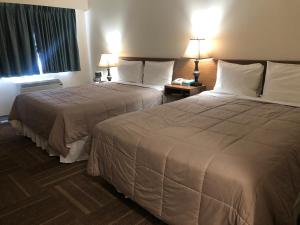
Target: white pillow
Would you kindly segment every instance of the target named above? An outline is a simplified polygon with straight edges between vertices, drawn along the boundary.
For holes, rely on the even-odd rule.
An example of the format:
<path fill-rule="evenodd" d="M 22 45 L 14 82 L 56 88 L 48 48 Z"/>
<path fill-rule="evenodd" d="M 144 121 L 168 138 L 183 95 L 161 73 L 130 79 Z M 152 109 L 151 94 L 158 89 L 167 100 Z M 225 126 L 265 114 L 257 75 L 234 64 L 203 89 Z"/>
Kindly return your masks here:
<path fill-rule="evenodd" d="M 263 94 L 263 98 L 268 100 L 285 102 L 296 103 L 300 103 L 300 65 L 268 62 L 267 65 L 267 69 L 264 88 Z"/>
<path fill-rule="evenodd" d="M 160 62 L 147 61 L 145 62 L 144 75 L 143 82 L 144 84 L 153 85 L 159 85 L 161 86 L 172 83 L 173 70 L 174 66 L 174 61 Z"/>
<path fill-rule="evenodd" d="M 263 65 L 259 63 L 246 65 L 235 64 L 226 62 L 220 60 L 218 61 L 217 80 L 214 89 L 214 91 L 238 95 L 256 97 L 258 94 L 262 78 L 264 67 Z"/>
<path fill-rule="evenodd" d="M 143 73 L 143 62 L 141 61 L 132 61 L 120 60 L 119 62 L 118 71 L 118 75 L 119 81 L 131 82 L 138 83 L 142 83 Z"/>

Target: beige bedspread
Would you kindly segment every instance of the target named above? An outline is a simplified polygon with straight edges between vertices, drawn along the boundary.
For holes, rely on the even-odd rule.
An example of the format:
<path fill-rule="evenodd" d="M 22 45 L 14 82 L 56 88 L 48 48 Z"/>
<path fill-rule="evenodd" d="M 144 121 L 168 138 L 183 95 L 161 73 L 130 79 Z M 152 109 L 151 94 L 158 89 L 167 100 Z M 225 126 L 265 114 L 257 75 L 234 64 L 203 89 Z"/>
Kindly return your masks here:
<path fill-rule="evenodd" d="M 293 224 L 293 207 L 300 189 L 300 108 L 228 97 L 219 97 L 199 95 L 141 112 L 132 113 L 107 120 L 97 125 L 94 131 L 92 148 L 88 164 L 88 173 L 95 176 L 101 175 L 121 192 L 135 201 L 155 215 L 170 224 L 187 225 L 191 224 L 210 225 L 289 225 Z"/>
<path fill-rule="evenodd" d="M 162 92 L 151 88 L 107 82 L 108 83 L 92 84 L 83 86 L 37 92 L 30 93 L 17 96 L 8 120 L 15 120 L 19 121 L 47 140 L 52 148 L 63 156 L 67 155 L 69 150 L 66 145 L 81 139 L 89 135 L 93 129 L 94 125 L 108 118 L 125 113 L 149 108 L 162 103 Z"/>

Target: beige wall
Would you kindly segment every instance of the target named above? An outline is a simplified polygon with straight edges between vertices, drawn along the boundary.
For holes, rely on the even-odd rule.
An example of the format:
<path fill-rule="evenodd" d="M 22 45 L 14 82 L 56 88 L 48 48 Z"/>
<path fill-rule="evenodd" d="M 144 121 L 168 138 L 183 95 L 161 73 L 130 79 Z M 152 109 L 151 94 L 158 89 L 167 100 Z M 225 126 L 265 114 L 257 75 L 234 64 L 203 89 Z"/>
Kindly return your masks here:
<path fill-rule="evenodd" d="M 300 0 L 294 0 L 180 0 L 89 0 L 89 7 L 88 18 L 89 22 L 92 66 L 95 70 L 101 52 L 109 51 L 107 40 L 109 33 L 120 32 L 122 47 L 121 54 L 127 56 L 168 57 L 182 57 L 192 31 L 196 29 L 204 33 L 209 37 L 214 39 L 213 56 L 219 58 L 256 59 L 300 60 L 300 31 L 298 23 L 300 19 Z"/>
<path fill-rule="evenodd" d="M 81 67 L 81 71 L 77 72 L 60 73 L 56 74 L 42 75 L 45 77 L 54 77 L 60 79 L 63 83 L 64 87 L 75 86 L 91 82 L 91 76 L 90 63 L 88 51 L 87 37 L 85 17 L 85 11 L 81 10 L 76 10 L 77 26 L 77 31 L 78 43 L 80 54 Z M 18 89 L 16 84 L 10 79 L 0 79 L 0 115 L 7 115 L 11 108 L 13 101 L 15 97 L 18 93 Z M 58 0 L 54 1 L 52 0 L 42 1 L 24 0 L 20 0 L 15 2 L 27 3 L 40 2 L 47 5 L 48 3 L 52 6 L 67 7 L 72 5 L 73 8 L 79 8 L 85 5 L 81 5 L 84 1 L 87 6 L 87 1 L 81 0 L 76 1 L 72 0 Z M 12 1 L 4 1 L 6 2 L 14 2 Z M 0 2 L 4 2 L 2 0 Z"/>
<path fill-rule="evenodd" d="M 58 7 L 71 8 L 83 10 L 87 10 L 88 8 L 88 0 L 0 0 L 0 2 L 14 3 L 27 4 L 40 5 Z"/>

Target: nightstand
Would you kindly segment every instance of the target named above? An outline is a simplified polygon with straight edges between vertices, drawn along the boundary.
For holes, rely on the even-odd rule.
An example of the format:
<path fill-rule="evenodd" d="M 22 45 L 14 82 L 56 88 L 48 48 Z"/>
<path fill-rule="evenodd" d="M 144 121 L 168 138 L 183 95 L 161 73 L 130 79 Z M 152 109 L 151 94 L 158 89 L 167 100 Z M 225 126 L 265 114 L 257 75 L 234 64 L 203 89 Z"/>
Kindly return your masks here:
<path fill-rule="evenodd" d="M 165 87 L 164 91 L 166 99 L 165 100 L 166 103 L 181 99 L 187 97 L 195 95 L 200 93 L 206 90 L 206 86 L 202 85 L 203 86 L 188 86 L 169 84 L 171 85 L 165 85 Z"/>

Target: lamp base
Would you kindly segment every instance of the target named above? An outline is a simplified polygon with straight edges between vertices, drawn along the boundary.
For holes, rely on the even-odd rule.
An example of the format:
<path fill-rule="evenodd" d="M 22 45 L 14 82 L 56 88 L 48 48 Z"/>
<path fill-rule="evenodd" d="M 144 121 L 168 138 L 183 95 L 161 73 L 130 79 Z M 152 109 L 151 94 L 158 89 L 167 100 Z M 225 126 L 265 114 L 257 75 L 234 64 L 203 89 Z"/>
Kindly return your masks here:
<path fill-rule="evenodd" d="M 191 86 L 197 87 L 202 86 L 202 83 L 198 82 L 197 83 L 193 83 Z"/>
<path fill-rule="evenodd" d="M 199 71 L 194 71 L 193 76 L 194 74 L 194 78 L 195 84 L 198 84 L 199 82 Z"/>
<path fill-rule="evenodd" d="M 107 71 L 108 71 L 107 80 L 110 82 L 112 79 L 112 77 L 110 73 L 110 68 L 108 66 Z"/>
<path fill-rule="evenodd" d="M 195 86 L 202 86 L 201 85 L 201 84 L 199 85 L 199 78 L 200 74 L 199 69 L 199 60 L 197 59 L 194 61 L 195 65 L 194 71 L 193 73 L 195 82 Z"/>

